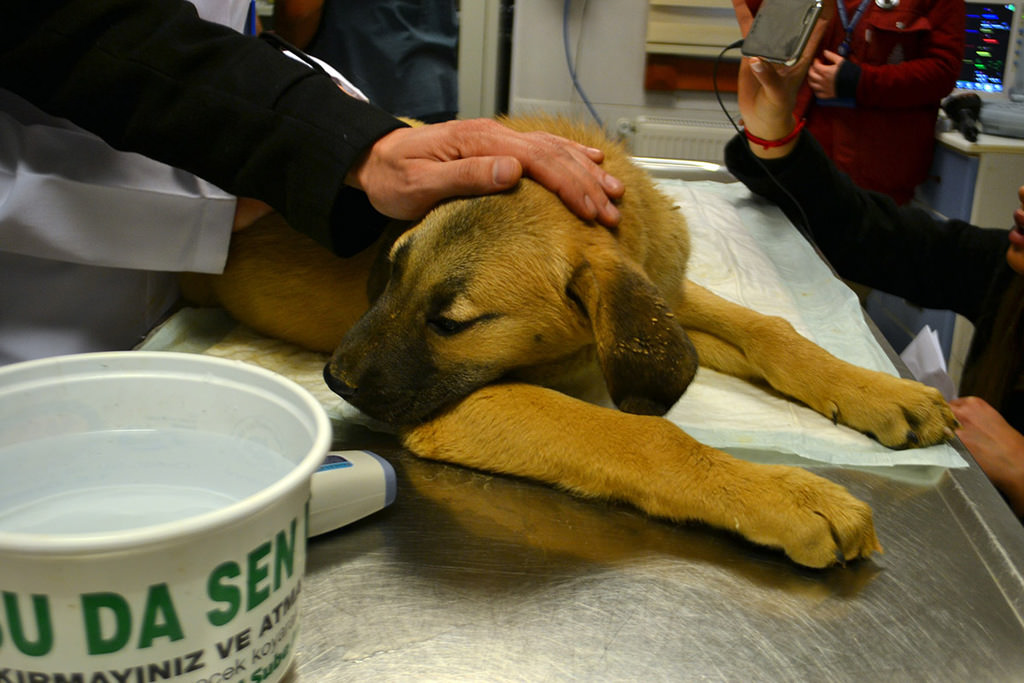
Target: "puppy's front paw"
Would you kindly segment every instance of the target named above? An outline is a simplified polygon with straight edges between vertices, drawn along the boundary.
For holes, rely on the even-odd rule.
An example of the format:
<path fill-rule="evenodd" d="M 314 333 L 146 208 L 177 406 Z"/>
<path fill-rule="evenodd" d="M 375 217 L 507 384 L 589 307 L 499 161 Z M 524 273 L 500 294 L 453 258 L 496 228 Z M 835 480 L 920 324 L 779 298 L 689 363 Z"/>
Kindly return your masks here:
<path fill-rule="evenodd" d="M 746 531 L 747 537 L 760 544 L 781 548 L 793 561 L 809 567 L 820 568 L 868 557 L 882 549 L 875 533 L 871 508 L 867 504 L 854 497 L 843 487 L 798 468 L 778 467 L 774 474 L 773 499 L 763 501 L 759 507 L 761 514 L 754 527 Z"/>
<path fill-rule="evenodd" d="M 837 396 L 833 403 L 833 419 L 871 436 L 889 448 L 901 449 L 931 446 L 951 439 L 958 424 L 949 406 L 938 390 L 915 381 L 893 377 L 882 373 L 873 373 L 872 381 L 852 395 L 847 392 Z"/>

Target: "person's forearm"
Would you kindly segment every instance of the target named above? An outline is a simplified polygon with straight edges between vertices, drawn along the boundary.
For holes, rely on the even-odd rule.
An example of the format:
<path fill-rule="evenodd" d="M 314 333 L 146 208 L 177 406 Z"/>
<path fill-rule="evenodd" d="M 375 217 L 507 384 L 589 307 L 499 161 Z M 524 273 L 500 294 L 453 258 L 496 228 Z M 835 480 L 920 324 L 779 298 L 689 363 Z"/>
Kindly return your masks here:
<path fill-rule="evenodd" d="M 1005 230 L 982 230 L 958 220 L 939 221 L 924 208 L 897 206 L 889 197 L 857 188 L 849 178 L 837 170 L 810 134 L 801 133 L 792 152 L 782 159 L 762 159 L 769 172 L 760 166 L 742 136 L 735 136 L 726 146 L 725 159 L 728 170 L 753 192 L 779 205 L 791 220 L 800 225 L 805 215 L 815 241 L 840 276 L 904 297 L 923 307 L 953 310 L 971 319 L 976 315 L 996 269 L 1007 269 L 1004 258 L 1006 239 Z M 802 212 L 796 209 L 787 192 L 801 204 Z"/>
<path fill-rule="evenodd" d="M 773 126 L 763 126 L 756 129 L 747 128 L 746 133 L 750 151 L 756 156 L 762 159 L 781 159 L 788 156 L 796 146 L 801 132 L 797 130 L 798 122 L 792 121 Z"/>
<path fill-rule="evenodd" d="M 45 0 L 14 4 L 0 24 L 0 84 L 53 114 L 66 117 L 120 149 L 139 152 L 165 163 L 188 170 L 236 195 L 258 198 L 280 210 L 294 227 L 329 245 L 331 218 L 348 169 L 374 141 L 403 124 L 376 108 L 343 95 L 328 78 L 282 55 L 263 42 L 197 19 L 191 5 L 181 0 Z"/>
<path fill-rule="evenodd" d="M 782 102 L 788 96 L 783 92 L 778 92 L 773 96 L 761 95 L 763 99 L 749 104 L 750 110 L 744 112 L 744 131 L 748 139 L 751 152 L 763 159 L 779 159 L 788 155 L 796 146 L 802 124 L 792 113 L 792 106 L 784 106 Z M 750 72 L 758 79 L 763 78 L 773 81 L 772 67 L 758 59 L 751 59 L 749 63 Z M 761 85 L 748 79 L 749 87 L 760 89 Z"/>
<path fill-rule="evenodd" d="M 0 198 L 0 251 L 38 258 L 98 266 L 168 271 L 187 270 L 217 272 L 223 267 L 227 252 L 228 234 L 236 204 L 235 197 L 189 173 L 139 155 L 120 152 L 64 120 L 48 116 L 9 91 L 0 89 Z"/>
<path fill-rule="evenodd" d="M 806 183 L 802 181 L 806 176 L 817 177 L 822 170 L 822 163 L 814 154 L 806 154 L 802 148 L 809 142 L 803 139 L 809 134 L 802 132 L 784 146 L 766 149 L 752 142 L 743 135 L 737 135 L 725 145 L 725 161 L 727 169 L 753 192 L 766 198 L 778 205 L 788 214 L 794 210 L 786 193 L 795 191 L 797 199 L 801 199 L 802 191 L 806 189 Z M 773 135 L 763 127 L 758 129 L 761 136 Z M 767 163 L 767 167 L 757 163 L 758 159 Z"/>

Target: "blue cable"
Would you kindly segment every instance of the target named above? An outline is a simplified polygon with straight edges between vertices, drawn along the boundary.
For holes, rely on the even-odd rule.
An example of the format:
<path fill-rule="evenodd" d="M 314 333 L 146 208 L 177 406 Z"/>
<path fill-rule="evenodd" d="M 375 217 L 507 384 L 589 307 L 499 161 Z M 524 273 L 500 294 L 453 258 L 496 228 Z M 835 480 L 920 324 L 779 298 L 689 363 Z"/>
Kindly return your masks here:
<path fill-rule="evenodd" d="M 599 126 L 604 127 L 603 122 L 579 83 L 571 55 L 569 43 L 569 16 L 571 0 L 564 0 L 563 13 L 563 43 L 566 61 L 569 72 L 574 88 L 579 95 L 586 106 L 589 112 Z"/>

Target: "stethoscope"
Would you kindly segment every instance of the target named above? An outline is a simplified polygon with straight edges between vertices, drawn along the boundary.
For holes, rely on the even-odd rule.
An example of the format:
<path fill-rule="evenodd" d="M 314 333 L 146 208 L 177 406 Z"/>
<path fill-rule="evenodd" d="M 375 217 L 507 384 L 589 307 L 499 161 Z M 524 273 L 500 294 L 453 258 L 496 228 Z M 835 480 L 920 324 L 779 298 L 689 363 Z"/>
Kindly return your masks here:
<path fill-rule="evenodd" d="M 855 12 L 852 18 L 848 18 L 844 0 L 838 0 L 836 4 L 842 26 L 845 32 L 845 38 L 837 48 L 837 52 L 844 57 L 848 55 L 850 48 L 850 42 L 853 30 L 856 26 L 871 0 L 862 0 Z M 875 5 L 883 10 L 892 10 L 898 7 L 900 0 L 874 0 Z"/>

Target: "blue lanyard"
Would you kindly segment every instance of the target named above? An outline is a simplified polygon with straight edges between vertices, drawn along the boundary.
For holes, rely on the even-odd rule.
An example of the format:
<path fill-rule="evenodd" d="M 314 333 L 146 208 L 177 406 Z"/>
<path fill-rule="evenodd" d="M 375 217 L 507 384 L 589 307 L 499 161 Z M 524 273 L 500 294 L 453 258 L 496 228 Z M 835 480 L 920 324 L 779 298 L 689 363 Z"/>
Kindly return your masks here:
<path fill-rule="evenodd" d="M 257 31 L 257 10 L 255 0 L 250 0 L 248 13 L 246 22 L 245 31 L 245 35 L 256 35 Z"/>
<path fill-rule="evenodd" d="M 848 18 L 844 0 L 837 0 L 836 4 L 842 26 L 845 31 L 845 38 L 839 46 L 837 50 L 841 56 L 846 57 L 849 53 L 852 33 L 863 13 L 872 0 L 862 0 L 855 13 L 851 21 Z"/>

